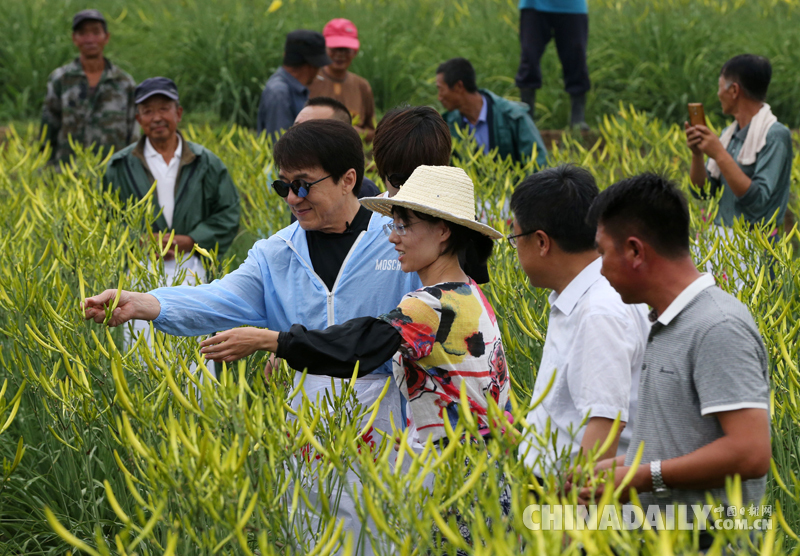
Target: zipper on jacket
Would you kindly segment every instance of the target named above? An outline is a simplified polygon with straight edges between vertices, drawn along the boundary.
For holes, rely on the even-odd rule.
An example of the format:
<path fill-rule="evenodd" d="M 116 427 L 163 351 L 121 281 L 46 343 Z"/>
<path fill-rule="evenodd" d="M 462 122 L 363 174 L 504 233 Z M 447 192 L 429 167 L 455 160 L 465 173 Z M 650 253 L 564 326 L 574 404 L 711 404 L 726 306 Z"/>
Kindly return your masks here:
<path fill-rule="evenodd" d="M 366 232 L 362 231 L 355 241 L 341 265 L 335 281 L 332 290 L 328 290 L 324 282 L 314 270 L 300 255 L 290 240 L 282 238 L 289 247 L 298 257 L 306 267 L 319 282 L 326 292 L 327 322 L 327 326 L 331 326 L 335 324 L 334 313 L 334 295 L 346 265 L 358 245 Z"/>
<path fill-rule="evenodd" d="M 336 279 L 334 283 L 333 289 L 328 295 L 328 326 L 335 324 L 334 319 L 334 298 L 333 296 L 337 289 L 341 277 L 348 261 L 366 232 L 362 231 L 356 239 L 347 255 L 343 261 Z"/>

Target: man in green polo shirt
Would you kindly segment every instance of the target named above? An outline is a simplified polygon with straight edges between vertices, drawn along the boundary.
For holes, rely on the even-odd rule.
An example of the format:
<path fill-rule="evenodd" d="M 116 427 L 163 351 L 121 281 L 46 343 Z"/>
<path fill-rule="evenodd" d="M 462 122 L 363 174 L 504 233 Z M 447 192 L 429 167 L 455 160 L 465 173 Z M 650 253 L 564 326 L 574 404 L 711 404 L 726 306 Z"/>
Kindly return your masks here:
<path fill-rule="evenodd" d="M 69 142 L 70 136 L 75 143 L 88 147 L 92 145 L 104 154 L 113 148 L 118 151 L 137 140 L 138 134 L 135 117 L 134 91 L 136 84 L 132 77 L 102 55 L 110 37 L 104 16 L 98 10 L 83 10 L 74 16 L 72 26 L 72 39 L 80 54 L 78 58 L 54 71 L 49 77 L 42 115 L 42 125 L 46 130 L 45 142 L 52 147 L 50 163 L 67 162 L 72 152 Z"/>
<path fill-rule="evenodd" d="M 710 184 L 710 195 L 723 189 L 715 224 L 731 228 L 735 219 L 743 216 L 746 223 L 756 225 L 769 221 L 777 211 L 774 233 L 782 225 L 788 201 L 791 177 L 792 153 L 791 133 L 788 128 L 777 121 L 765 100 L 772 73 L 770 62 L 764 57 L 747 54 L 734 57 L 724 64 L 720 73 L 718 94 L 724 114 L 733 116 L 736 120 L 717 137 L 707 126 L 685 124 L 688 145 L 692 152 L 691 179 L 705 197 L 709 194 L 705 181 Z"/>

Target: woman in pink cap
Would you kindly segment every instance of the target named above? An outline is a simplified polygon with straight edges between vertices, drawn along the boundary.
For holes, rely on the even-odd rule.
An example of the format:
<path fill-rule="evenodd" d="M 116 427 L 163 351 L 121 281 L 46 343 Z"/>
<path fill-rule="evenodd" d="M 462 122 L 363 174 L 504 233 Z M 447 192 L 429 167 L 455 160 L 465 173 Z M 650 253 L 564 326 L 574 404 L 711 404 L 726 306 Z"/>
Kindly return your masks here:
<path fill-rule="evenodd" d="M 367 142 L 372 142 L 375 129 L 374 117 L 375 111 L 372 89 L 366 79 L 348 71 L 350 65 L 357 54 L 360 47 L 357 28 L 351 21 L 341 18 L 330 20 L 324 27 L 323 34 L 325 38 L 327 53 L 333 62 L 321 70 L 317 78 L 309 87 L 309 98 L 324 96 L 333 98 L 343 103 L 352 114 L 354 127 Z"/>

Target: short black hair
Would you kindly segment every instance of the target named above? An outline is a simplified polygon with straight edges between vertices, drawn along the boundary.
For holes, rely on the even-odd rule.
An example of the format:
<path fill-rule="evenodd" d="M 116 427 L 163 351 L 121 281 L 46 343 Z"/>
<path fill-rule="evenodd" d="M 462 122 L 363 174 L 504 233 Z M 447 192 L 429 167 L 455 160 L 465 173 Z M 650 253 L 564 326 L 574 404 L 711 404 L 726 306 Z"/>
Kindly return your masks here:
<path fill-rule="evenodd" d="M 516 220 L 523 233 L 541 230 L 553 239 L 562 250 L 568 253 L 579 253 L 594 249 L 596 228 L 585 222 L 589 209 L 599 192 L 593 175 L 584 168 L 570 164 L 565 164 L 560 166 L 542 170 L 528 177 L 519 184 L 512 195 L 510 206 Z"/>
<path fill-rule="evenodd" d="M 364 176 L 365 163 L 362 142 L 360 137 L 353 127 L 338 120 L 326 119 L 322 120 L 310 120 L 291 127 L 276 143 L 273 150 L 274 161 L 281 171 L 320 167 L 337 182 L 349 169 L 356 169 L 356 181 L 352 191 L 354 195 L 358 196 Z"/>
<path fill-rule="evenodd" d="M 475 230 L 422 212 L 416 211 L 399 206 L 393 206 L 392 211 L 393 215 L 400 219 L 406 226 L 409 222 L 409 213 L 413 213 L 421 220 L 433 223 L 444 222 L 451 232 L 444 253 L 455 253 L 464 272 L 477 283 L 481 284 L 489 281 L 487 262 L 493 250 L 494 242 L 491 238 Z"/>
<path fill-rule="evenodd" d="M 671 259 L 676 259 L 689 254 L 689 238 L 690 216 L 686 199 L 675 184 L 664 176 L 653 173 L 644 173 L 615 183 L 600 194 L 593 203 L 589 213 L 588 222 L 593 225 L 601 224 L 618 245 L 630 236 L 635 236 L 647 243 L 661 256 Z"/>
<path fill-rule="evenodd" d="M 443 74 L 443 78 L 448 87 L 451 88 L 461 81 L 466 91 L 472 93 L 477 92 L 476 76 L 475 71 L 472 65 L 466 58 L 453 58 L 439 65 L 436 74 Z"/>
<path fill-rule="evenodd" d="M 305 106 L 320 106 L 332 108 L 334 118 L 348 124 L 352 125 L 352 116 L 349 110 L 342 102 L 330 97 L 321 96 L 312 98 L 307 101 Z"/>
<path fill-rule="evenodd" d="M 772 74 L 772 68 L 768 58 L 751 54 L 742 54 L 732 58 L 723 65 L 720 73 L 727 81 L 738 83 L 746 96 L 754 100 L 763 102 L 766 97 Z"/>
<path fill-rule="evenodd" d="M 386 113 L 377 126 L 373 142 L 373 157 L 379 175 L 384 181 L 392 174 L 401 174 L 407 179 L 417 167 L 422 165 L 439 166 L 449 166 L 452 148 L 452 143 L 449 127 L 440 114 L 434 108 L 423 106 L 399 106 Z"/>

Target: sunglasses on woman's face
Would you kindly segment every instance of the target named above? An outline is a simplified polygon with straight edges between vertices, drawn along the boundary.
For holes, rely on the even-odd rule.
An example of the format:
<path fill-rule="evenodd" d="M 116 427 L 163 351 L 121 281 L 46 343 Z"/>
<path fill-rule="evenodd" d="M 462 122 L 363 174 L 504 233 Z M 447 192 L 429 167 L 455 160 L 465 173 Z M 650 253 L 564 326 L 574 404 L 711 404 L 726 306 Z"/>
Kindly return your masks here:
<path fill-rule="evenodd" d="M 284 198 L 288 196 L 290 189 L 298 198 L 304 198 L 309 194 L 310 187 L 326 179 L 331 177 L 331 174 L 313 182 L 308 182 L 299 178 L 288 183 L 282 180 L 275 180 L 272 184 L 272 186 L 278 195 Z"/>
<path fill-rule="evenodd" d="M 398 189 L 402 187 L 409 177 L 408 175 L 399 173 L 393 173 L 386 178 L 389 184 Z"/>

